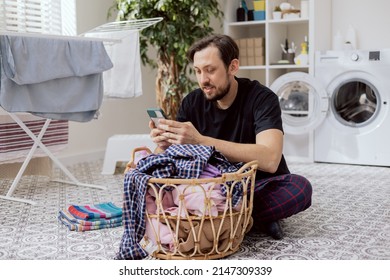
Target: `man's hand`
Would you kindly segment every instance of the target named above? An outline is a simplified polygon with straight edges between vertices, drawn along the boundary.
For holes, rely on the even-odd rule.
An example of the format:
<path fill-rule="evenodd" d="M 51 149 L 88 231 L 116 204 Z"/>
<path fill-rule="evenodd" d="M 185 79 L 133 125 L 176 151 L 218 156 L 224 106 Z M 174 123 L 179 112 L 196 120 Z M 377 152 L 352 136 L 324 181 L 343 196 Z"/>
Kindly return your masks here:
<path fill-rule="evenodd" d="M 165 141 L 171 144 L 201 144 L 202 135 L 198 131 L 191 122 L 180 122 L 172 120 L 163 119 L 160 120 L 157 128 L 162 131 L 161 136 L 163 136 Z"/>
<path fill-rule="evenodd" d="M 150 136 L 152 140 L 157 146 L 158 148 L 162 150 L 166 150 L 171 144 L 167 141 L 166 137 L 162 135 L 165 131 L 158 128 L 157 128 L 152 120 L 150 120 L 149 123 L 149 128 L 151 129 L 150 134 Z"/>

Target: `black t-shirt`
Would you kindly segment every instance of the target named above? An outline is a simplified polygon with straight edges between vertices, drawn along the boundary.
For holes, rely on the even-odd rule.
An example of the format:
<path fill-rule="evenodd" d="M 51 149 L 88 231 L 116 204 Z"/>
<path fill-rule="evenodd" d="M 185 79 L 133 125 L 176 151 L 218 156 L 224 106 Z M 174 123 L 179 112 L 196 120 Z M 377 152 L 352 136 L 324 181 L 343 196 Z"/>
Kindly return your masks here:
<path fill-rule="evenodd" d="M 228 109 L 224 110 L 218 108 L 215 102 L 211 102 L 205 99 L 204 95 L 201 89 L 197 89 L 188 94 L 183 100 L 177 116 L 177 120 L 183 122 L 187 121 L 191 122 L 202 135 L 238 143 L 256 143 L 256 134 L 265 130 L 274 128 L 283 131 L 281 115 L 281 111 L 278 98 L 270 89 L 262 85 L 257 81 L 252 81 L 248 79 L 235 77 L 238 83 L 238 93 L 233 103 Z M 275 174 L 259 171 L 257 173 L 257 179 L 283 174 L 290 173 L 287 166 L 284 156 L 283 157 Z"/>

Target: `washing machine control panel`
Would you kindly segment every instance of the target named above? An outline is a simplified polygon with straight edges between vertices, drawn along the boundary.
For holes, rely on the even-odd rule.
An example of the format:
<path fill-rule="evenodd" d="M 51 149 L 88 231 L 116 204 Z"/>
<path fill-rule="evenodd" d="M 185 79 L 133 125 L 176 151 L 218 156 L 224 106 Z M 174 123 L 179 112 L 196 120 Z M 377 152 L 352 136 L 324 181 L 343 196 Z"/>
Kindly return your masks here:
<path fill-rule="evenodd" d="M 369 54 L 369 60 L 372 61 L 379 61 L 380 59 L 380 51 L 370 51 Z"/>
<path fill-rule="evenodd" d="M 359 55 L 356 53 L 352 53 L 351 58 L 352 61 L 358 61 L 359 59 Z"/>

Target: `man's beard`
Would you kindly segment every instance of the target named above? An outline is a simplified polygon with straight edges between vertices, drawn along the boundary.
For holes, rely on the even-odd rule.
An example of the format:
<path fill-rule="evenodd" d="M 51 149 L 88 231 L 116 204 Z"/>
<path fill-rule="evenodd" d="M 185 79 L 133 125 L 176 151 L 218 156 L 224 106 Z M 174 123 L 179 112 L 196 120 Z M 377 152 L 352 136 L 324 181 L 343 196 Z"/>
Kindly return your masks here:
<path fill-rule="evenodd" d="M 217 92 L 214 96 L 210 97 L 208 95 L 204 93 L 205 98 L 209 101 L 214 102 L 222 99 L 229 93 L 231 85 L 230 81 L 229 81 L 225 88 L 222 89 L 217 91 Z M 210 86 L 210 84 L 208 83 L 203 86 Z"/>

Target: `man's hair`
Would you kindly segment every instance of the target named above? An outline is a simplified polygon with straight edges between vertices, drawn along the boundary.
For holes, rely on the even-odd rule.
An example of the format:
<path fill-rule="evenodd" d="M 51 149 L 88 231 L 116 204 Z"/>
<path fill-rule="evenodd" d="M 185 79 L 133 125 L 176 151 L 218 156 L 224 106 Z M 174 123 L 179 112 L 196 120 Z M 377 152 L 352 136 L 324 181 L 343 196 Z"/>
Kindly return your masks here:
<path fill-rule="evenodd" d="M 212 45 L 216 47 L 219 51 L 221 59 L 227 69 L 233 59 L 239 59 L 239 49 L 235 41 L 230 37 L 226 35 L 222 35 L 216 34 L 218 35 L 212 35 L 201 39 L 193 44 L 189 49 L 187 53 L 187 57 L 190 62 L 193 63 L 194 56 L 196 52 L 200 51 Z"/>

